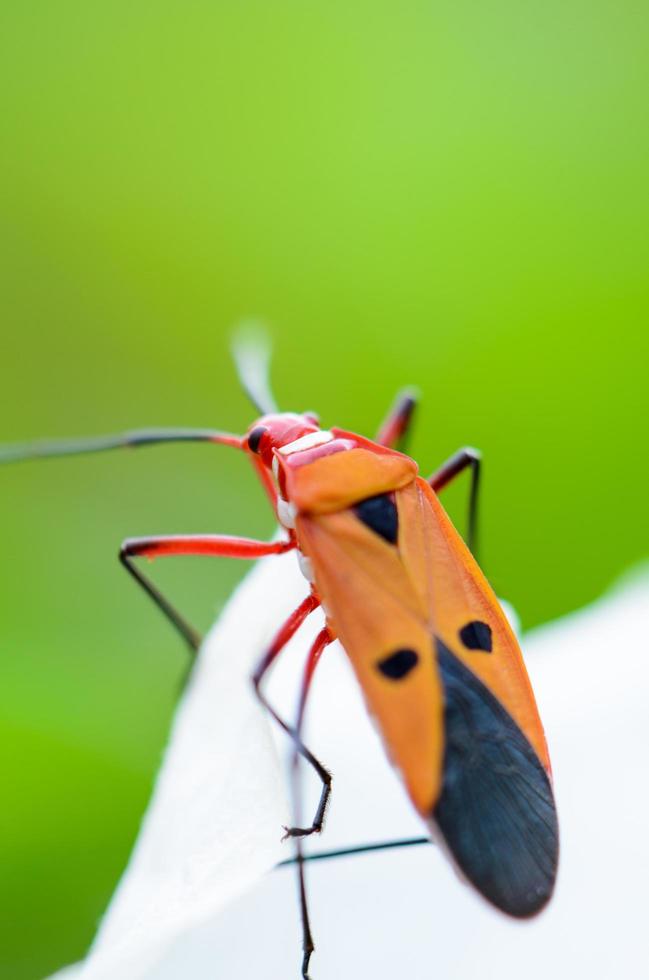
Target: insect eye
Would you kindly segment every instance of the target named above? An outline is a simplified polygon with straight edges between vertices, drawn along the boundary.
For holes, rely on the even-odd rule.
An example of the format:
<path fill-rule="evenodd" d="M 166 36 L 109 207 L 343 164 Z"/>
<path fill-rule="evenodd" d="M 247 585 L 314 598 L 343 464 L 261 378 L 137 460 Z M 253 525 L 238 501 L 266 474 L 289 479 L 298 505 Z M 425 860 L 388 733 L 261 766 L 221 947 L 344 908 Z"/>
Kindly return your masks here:
<path fill-rule="evenodd" d="M 261 441 L 264 435 L 268 433 L 267 427 L 263 426 L 258 426 L 249 433 L 248 440 L 248 447 L 250 451 L 256 454 L 258 453 Z"/>
<path fill-rule="evenodd" d="M 372 530 L 391 544 L 396 544 L 398 535 L 398 515 L 395 502 L 391 494 L 381 494 L 364 500 L 355 505 L 355 512 L 359 519 Z"/>

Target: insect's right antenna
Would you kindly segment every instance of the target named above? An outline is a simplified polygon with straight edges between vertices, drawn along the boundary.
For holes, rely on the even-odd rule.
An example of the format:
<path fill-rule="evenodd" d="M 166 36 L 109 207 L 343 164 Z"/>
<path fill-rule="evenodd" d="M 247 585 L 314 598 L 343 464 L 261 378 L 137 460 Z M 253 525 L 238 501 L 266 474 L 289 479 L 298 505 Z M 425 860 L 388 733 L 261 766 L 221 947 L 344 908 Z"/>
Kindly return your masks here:
<path fill-rule="evenodd" d="M 231 348 L 240 383 L 254 406 L 262 415 L 278 413 L 279 409 L 270 387 L 269 374 L 271 347 L 267 333 L 255 323 L 246 323 L 238 328 L 233 336 Z"/>
<path fill-rule="evenodd" d="M 142 429 L 106 436 L 56 441 L 37 441 L 31 443 L 0 445 L 0 464 L 12 463 L 30 459 L 77 455 L 92 453 L 121 448 L 136 448 L 149 445 L 173 443 L 204 442 L 226 445 L 239 449 L 243 448 L 243 437 L 232 434 L 208 429 Z"/>

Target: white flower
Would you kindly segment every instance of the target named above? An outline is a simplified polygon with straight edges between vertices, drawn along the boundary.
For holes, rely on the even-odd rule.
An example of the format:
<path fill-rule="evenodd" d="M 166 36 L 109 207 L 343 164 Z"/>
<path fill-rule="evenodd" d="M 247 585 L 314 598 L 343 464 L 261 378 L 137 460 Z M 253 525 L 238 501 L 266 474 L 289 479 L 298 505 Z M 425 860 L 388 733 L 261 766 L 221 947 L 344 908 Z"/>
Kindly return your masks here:
<path fill-rule="evenodd" d="M 316 951 L 310 969 L 315 980 L 350 978 L 429 980 L 546 980 L 550 977 L 638 977 L 646 967 L 645 917 L 649 855 L 649 762 L 649 577 L 626 583 L 596 605 L 533 632 L 524 641 L 525 656 L 545 725 L 553 762 L 561 832 L 561 863 L 556 893 L 546 912 L 531 922 L 513 922 L 491 908 L 456 878 L 439 848 L 423 846 L 316 862 L 306 866 Z M 265 718 L 253 700 L 247 675 L 276 628 L 304 595 L 304 583 L 291 554 L 262 561 L 238 590 L 205 645 L 194 678 L 179 708 L 170 744 L 136 849 L 87 959 L 74 973 L 75 980 L 258 980 L 299 980 L 300 936 L 293 867 L 270 868 L 292 852 L 290 843 L 280 844 L 281 825 L 287 821 L 284 780 Z M 311 852 L 423 834 L 423 830 L 386 758 L 368 719 L 351 670 L 337 643 L 322 655 L 308 709 L 308 743 L 334 772 L 333 802 L 323 836 L 310 845 Z M 281 659 L 268 686 L 269 694 L 290 717 L 304 652 L 323 620 L 318 612 L 307 622 Z M 303 813 L 315 808 L 319 787 L 309 777 Z"/>

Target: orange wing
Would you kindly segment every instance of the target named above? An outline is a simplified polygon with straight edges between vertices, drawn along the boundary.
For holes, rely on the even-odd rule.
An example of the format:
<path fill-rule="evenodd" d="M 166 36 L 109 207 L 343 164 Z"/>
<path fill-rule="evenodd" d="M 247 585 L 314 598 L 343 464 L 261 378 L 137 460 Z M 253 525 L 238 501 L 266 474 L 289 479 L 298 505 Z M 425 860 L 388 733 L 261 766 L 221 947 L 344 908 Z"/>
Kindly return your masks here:
<path fill-rule="evenodd" d="M 323 601 L 329 623 L 352 662 L 370 712 L 378 723 L 388 754 L 402 776 L 416 809 L 444 838 L 458 866 L 489 900 L 512 915 L 526 916 L 537 912 L 550 897 L 556 873 L 558 837 L 547 749 L 533 694 L 516 640 L 494 594 L 433 491 L 419 477 L 391 494 L 382 494 L 336 513 L 298 516 L 296 528 L 301 547 L 313 563 L 316 588 Z"/>
<path fill-rule="evenodd" d="M 413 581 L 418 583 L 427 603 L 430 624 L 435 634 L 486 686 L 510 714 L 531 744 L 545 769 L 551 771 L 546 741 L 531 686 L 517 640 L 494 593 L 469 550 L 448 517 L 437 496 L 425 480 L 419 479 L 397 494 L 399 521 L 399 551 Z"/>

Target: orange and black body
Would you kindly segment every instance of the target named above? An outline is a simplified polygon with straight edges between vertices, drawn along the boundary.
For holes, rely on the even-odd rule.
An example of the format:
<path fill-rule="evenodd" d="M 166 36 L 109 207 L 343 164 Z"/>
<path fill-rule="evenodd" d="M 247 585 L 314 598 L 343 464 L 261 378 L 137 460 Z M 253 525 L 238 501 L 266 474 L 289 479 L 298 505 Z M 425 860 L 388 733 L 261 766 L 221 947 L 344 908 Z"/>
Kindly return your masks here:
<path fill-rule="evenodd" d="M 252 380 L 247 362 L 239 367 L 245 384 L 263 394 L 255 399 L 265 412 L 242 437 L 210 430 L 146 430 L 79 442 L 37 444 L 0 450 L 0 462 L 173 441 L 202 441 L 232 446 L 248 454 L 286 533 L 283 541 L 265 542 L 214 534 L 128 539 L 119 551 L 122 562 L 195 650 L 201 639 L 133 560 L 184 554 L 249 558 L 295 550 L 309 591 L 262 656 L 252 681 L 261 700 L 323 781 L 322 797 L 311 826 L 286 830 L 296 840 L 304 937 L 303 977 L 307 977 L 313 947 L 306 905 L 301 838 L 321 830 L 331 787 L 331 775 L 302 741 L 302 724 L 307 696 L 319 659 L 329 643 L 338 638 L 351 662 L 369 710 L 381 732 L 387 754 L 402 777 L 406 791 L 433 838 L 442 843 L 461 873 L 488 901 L 511 916 L 522 918 L 537 914 L 551 897 L 557 869 L 558 833 L 549 759 L 540 719 L 516 638 L 478 564 L 442 507 L 437 493 L 464 468 L 472 467 L 472 514 L 475 508 L 479 459 L 475 451 L 461 450 L 427 480 L 419 475 L 416 462 L 394 448 L 406 429 L 415 402 L 408 394 L 399 401 L 374 442 L 342 429 L 321 430 L 314 414 L 280 413 L 270 406 L 267 388 Z M 261 691 L 262 678 L 307 616 L 322 605 L 326 620 L 307 657 L 297 720 L 291 725 L 280 717 Z"/>
<path fill-rule="evenodd" d="M 442 838 L 461 871 L 488 900 L 512 916 L 523 917 L 537 913 L 550 897 L 556 873 L 558 838 L 547 748 L 533 695 L 516 639 L 491 589 L 428 482 L 420 477 L 412 459 L 337 428 L 328 433 L 314 432 L 273 451 L 280 493 L 291 509 L 289 520 L 300 552 L 307 559 L 313 590 L 324 606 L 329 634 L 339 639 L 352 664 L 369 709 L 382 734 L 387 753 L 400 773 L 416 810 Z"/>

